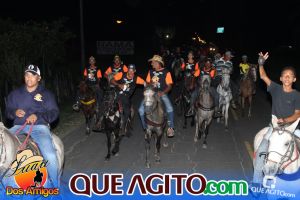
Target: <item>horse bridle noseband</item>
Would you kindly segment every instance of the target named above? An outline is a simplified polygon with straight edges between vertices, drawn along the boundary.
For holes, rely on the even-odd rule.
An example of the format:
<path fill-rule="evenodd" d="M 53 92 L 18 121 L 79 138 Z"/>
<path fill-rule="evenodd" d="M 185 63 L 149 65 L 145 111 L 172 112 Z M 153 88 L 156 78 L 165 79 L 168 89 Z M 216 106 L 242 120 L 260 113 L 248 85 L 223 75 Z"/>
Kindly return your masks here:
<path fill-rule="evenodd" d="M 272 133 L 273 133 L 276 131 L 280 135 L 284 133 L 285 132 L 291 135 L 292 136 L 292 140 L 289 144 L 287 151 L 286 150 L 285 154 L 282 154 L 276 151 L 272 151 L 265 153 L 261 153 L 264 154 L 265 154 L 265 159 L 264 161 L 265 163 L 269 161 L 277 164 L 279 174 L 283 173 L 284 169 L 289 165 L 295 161 L 299 158 L 299 153 L 297 149 L 296 148 L 296 153 L 297 155 L 295 159 L 292 159 L 292 156 L 295 149 L 295 137 L 293 133 L 288 130 L 287 130 L 284 128 L 279 127 L 274 129 Z M 282 157 L 280 161 L 281 162 L 278 162 L 271 160 L 268 158 L 270 153 L 275 153 L 281 156 Z M 287 162 L 288 163 L 283 166 L 282 165 Z M 289 162 L 287 161 L 291 161 Z"/>

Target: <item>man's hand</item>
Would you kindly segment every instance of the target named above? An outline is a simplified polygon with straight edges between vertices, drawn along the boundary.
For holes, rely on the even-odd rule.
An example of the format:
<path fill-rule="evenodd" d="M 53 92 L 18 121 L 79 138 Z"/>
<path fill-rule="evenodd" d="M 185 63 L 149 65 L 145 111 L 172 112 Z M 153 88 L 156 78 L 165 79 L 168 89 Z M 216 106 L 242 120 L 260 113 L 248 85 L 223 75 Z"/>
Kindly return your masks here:
<path fill-rule="evenodd" d="M 268 52 L 267 51 L 264 55 L 261 51 L 259 54 L 258 62 L 259 66 L 263 66 L 265 62 L 268 58 L 269 56 Z"/>
<path fill-rule="evenodd" d="M 28 124 L 32 124 L 36 122 L 37 120 L 37 116 L 35 114 L 31 114 L 26 120 L 26 121 Z"/>
<path fill-rule="evenodd" d="M 25 112 L 25 111 L 21 109 L 17 109 L 15 115 L 16 113 L 16 116 L 20 118 L 24 117 L 26 113 Z"/>
<path fill-rule="evenodd" d="M 158 93 L 159 98 L 160 97 L 161 97 L 166 93 L 159 91 Z"/>

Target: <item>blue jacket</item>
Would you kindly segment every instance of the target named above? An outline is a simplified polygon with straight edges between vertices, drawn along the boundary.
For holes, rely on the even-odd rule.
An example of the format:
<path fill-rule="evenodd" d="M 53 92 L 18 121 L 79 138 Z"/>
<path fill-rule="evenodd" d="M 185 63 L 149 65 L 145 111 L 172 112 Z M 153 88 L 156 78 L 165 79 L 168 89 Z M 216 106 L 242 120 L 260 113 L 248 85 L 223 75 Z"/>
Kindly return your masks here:
<path fill-rule="evenodd" d="M 36 125 L 46 125 L 51 123 L 57 119 L 59 114 L 59 110 L 55 99 L 53 94 L 42 86 L 40 84 L 34 92 L 28 92 L 25 86 L 19 88 L 13 91 L 9 94 L 7 100 L 6 113 L 6 117 L 14 121 L 14 125 L 23 125 L 28 116 L 32 114 L 36 114 L 37 118 Z M 21 109 L 25 111 L 26 115 L 22 118 L 17 117 L 15 113 L 17 109 Z"/>

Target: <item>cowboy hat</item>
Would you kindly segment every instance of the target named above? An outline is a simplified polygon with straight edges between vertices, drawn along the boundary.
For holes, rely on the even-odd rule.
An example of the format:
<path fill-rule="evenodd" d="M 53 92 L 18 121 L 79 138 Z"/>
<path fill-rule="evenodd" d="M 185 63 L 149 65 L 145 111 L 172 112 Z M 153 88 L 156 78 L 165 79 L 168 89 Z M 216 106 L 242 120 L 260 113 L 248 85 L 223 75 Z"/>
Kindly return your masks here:
<path fill-rule="evenodd" d="M 149 62 L 154 61 L 161 63 L 163 66 L 164 64 L 162 57 L 158 55 L 154 55 L 151 59 L 148 60 Z"/>

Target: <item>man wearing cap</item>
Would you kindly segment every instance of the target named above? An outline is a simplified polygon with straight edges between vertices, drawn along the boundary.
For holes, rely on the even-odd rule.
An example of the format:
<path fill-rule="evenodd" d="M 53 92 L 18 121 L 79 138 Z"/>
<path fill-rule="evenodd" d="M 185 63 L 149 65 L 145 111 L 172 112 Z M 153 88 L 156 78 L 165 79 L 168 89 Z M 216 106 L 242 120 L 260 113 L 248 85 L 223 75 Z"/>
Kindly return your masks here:
<path fill-rule="evenodd" d="M 146 80 L 147 83 L 151 84 L 158 89 L 158 95 L 162 98 L 160 99 L 164 102 L 168 118 L 168 126 L 169 124 L 168 132 L 168 136 L 173 138 L 174 134 L 174 110 L 170 100 L 167 94 L 171 90 L 173 82 L 172 79 L 171 74 L 168 70 L 164 68 L 164 63 L 161 56 L 157 55 L 154 55 L 153 58 L 149 59 L 149 63 L 150 61 L 153 68 L 153 69 L 149 70 Z M 142 100 L 142 102 L 139 109 L 139 113 L 141 118 L 142 124 L 144 130 L 146 129 L 146 125 L 144 117 L 145 113 L 144 108 L 144 103 Z"/>
<path fill-rule="evenodd" d="M 125 133 L 125 128 L 127 122 L 128 122 L 130 114 L 130 107 L 131 103 L 130 102 L 130 98 L 132 95 L 135 89 L 137 84 L 140 85 L 145 85 L 145 81 L 140 77 L 135 75 L 136 69 L 135 65 L 131 63 L 128 67 L 128 72 L 126 73 L 122 73 L 120 72 L 114 75 L 113 79 L 109 82 L 119 88 L 118 95 L 118 99 L 121 103 L 123 110 L 123 118 L 121 121 L 121 131 L 120 135 L 125 135 L 125 134 L 129 137 L 130 133 Z"/>
<path fill-rule="evenodd" d="M 99 102 L 102 102 L 103 92 L 100 87 L 100 81 L 102 77 L 101 69 L 100 69 L 95 65 L 96 63 L 96 61 L 94 57 L 92 55 L 89 59 L 89 63 L 90 65 L 89 67 L 84 69 L 84 79 L 87 85 L 94 91 L 96 95 L 97 103 L 99 106 Z M 77 94 L 76 100 L 77 100 L 75 104 L 73 105 L 73 109 L 77 111 L 79 110 L 80 104 L 79 98 L 79 94 Z"/>
<path fill-rule="evenodd" d="M 49 125 L 57 119 L 59 114 L 59 110 L 53 94 L 38 83 L 41 81 L 41 75 L 38 66 L 30 65 L 26 68 L 24 77 L 25 79 L 25 85 L 13 91 L 9 94 L 7 99 L 6 116 L 13 121 L 13 127 L 9 130 L 13 135 L 23 124 L 27 124 L 19 134 L 24 134 L 29 132 L 31 125 L 33 125 L 31 137 L 38 146 L 44 159 L 48 161 L 47 171 L 54 188 L 58 188 L 58 160 L 56 154 L 56 150 L 53 143 Z"/>
<path fill-rule="evenodd" d="M 113 65 L 108 67 L 106 71 L 105 70 L 105 74 L 104 76 L 108 79 L 109 83 L 110 81 L 113 77 L 116 74 L 120 72 L 123 73 L 127 73 L 128 71 L 128 70 L 127 66 L 123 64 L 119 55 L 115 55 L 113 61 Z"/>

